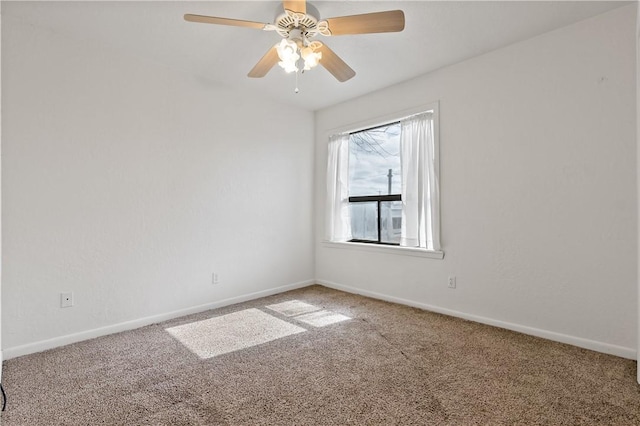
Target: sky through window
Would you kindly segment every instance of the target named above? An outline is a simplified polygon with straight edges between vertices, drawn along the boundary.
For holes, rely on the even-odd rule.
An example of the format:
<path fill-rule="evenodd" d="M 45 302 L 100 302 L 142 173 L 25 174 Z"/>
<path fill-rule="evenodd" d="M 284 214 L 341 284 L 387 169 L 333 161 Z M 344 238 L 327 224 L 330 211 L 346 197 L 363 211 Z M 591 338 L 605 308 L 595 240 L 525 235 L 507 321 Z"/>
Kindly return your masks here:
<path fill-rule="evenodd" d="M 401 190 L 400 161 L 399 151 L 400 147 L 400 123 L 392 123 L 392 124 L 352 133 L 349 140 L 349 196 L 400 194 Z M 391 168 L 391 192 L 389 192 L 389 172 Z"/>

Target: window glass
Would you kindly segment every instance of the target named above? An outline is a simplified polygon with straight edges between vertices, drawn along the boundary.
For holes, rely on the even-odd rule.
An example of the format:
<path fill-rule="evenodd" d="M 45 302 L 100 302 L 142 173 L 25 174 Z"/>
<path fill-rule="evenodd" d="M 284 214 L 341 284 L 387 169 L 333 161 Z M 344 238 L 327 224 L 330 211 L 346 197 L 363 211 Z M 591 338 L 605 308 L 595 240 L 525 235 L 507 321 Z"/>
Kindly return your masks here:
<path fill-rule="evenodd" d="M 381 224 L 380 235 L 380 241 L 384 243 L 396 244 L 400 244 L 401 231 L 402 209 L 402 203 L 399 201 L 391 201 L 389 202 L 381 202 L 380 205 L 381 212 L 380 213 Z"/>
<path fill-rule="evenodd" d="M 357 196 L 400 194 L 401 189 L 400 162 L 400 123 L 392 123 L 387 125 L 352 133 L 349 139 L 349 196 Z"/>
<path fill-rule="evenodd" d="M 354 240 L 373 241 L 378 241 L 377 218 L 377 202 L 361 202 L 357 203 L 350 203 L 349 207 L 350 211 L 352 237 Z"/>

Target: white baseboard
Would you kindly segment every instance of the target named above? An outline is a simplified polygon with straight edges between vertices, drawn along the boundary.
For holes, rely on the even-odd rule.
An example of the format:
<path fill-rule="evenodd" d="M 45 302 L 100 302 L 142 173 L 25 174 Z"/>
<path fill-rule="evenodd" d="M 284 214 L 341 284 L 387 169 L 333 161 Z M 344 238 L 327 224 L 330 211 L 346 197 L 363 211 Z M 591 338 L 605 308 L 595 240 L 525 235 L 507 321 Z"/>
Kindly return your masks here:
<path fill-rule="evenodd" d="M 192 307 L 99 328 L 5 349 L 0 352 L 0 366 L 2 361 L 94 338 L 129 330 L 175 318 L 247 301 L 317 284 L 347 292 L 390 302 L 397 303 L 493 326 L 576 346 L 629 359 L 637 359 L 637 353 L 635 349 L 605 343 L 535 328 L 479 316 L 371 291 L 323 280 L 307 280 L 291 284 Z M 2 376 L 2 368 L 0 367 L 0 381 Z"/>
<path fill-rule="evenodd" d="M 345 285 L 323 280 L 315 280 L 318 284 L 350 293 L 357 294 L 377 299 L 423 309 L 429 311 L 443 314 L 514 331 L 530 335 L 595 351 L 635 360 L 637 357 L 636 349 L 609 344 L 541 329 L 531 327 L 502 321 L 457 311 L 400 298 Z"/>
<path fill-rule="evenodd" d="M 3 349 L 5 360 L 42 351 L 90 339 L 137 328 L 179 317 L 256 299 L 304 287 L 315 284 L 315 280 L 307 280 L 270 289 L 234 297 L 210 303 L 170 312 L 151 316 L 77 333 L 67 335 L 19 346 Z"/>

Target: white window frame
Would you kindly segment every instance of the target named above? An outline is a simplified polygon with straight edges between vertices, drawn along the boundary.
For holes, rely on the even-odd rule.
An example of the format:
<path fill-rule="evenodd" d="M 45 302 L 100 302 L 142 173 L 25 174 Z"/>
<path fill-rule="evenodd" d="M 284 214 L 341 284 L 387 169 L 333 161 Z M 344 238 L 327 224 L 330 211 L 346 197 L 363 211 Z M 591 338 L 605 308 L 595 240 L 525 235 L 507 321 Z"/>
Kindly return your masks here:
<path fill-rule="evenodd" d="M 343 133 L 352 133 L 401 120 L 406 117 L 425 112 L 431 112 L 434 125 L 434 171 L 440 183 L 440 134 L 439 111 L 439 104 L 438 101 L 370 119 L 356 123 L 329 130 L 326 134 L 326 141 L 332 135 Z M 390 254 L 438 259 L 443 259 L 444 253 L 443 249 L 437 250 L 431 250 L 422 248 L 374 244 L 344 241 L 330 241 L 325 238 L 321 243 L 323 247 L 339 249 L 355 250 Z M 439 202 L 437 214 L 441 217 L 441 208 Z"/>

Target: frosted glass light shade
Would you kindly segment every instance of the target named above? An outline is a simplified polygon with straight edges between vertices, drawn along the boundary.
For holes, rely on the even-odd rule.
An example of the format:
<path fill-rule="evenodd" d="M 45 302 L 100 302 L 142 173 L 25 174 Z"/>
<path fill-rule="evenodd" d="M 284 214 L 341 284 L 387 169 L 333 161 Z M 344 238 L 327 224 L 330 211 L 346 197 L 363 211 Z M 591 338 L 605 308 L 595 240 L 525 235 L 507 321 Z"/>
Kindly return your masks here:
<path fill-rule="evenodd" d="M 307 46 L 301 49 L 301 55 L 304 60 L 304 70 L 309 70 L 317 66 L 322 56 L 322 52 L 314 52 L 312 48 Z"/>
<path fill-rule="evenodd" d="M 300 57 L 298 53 L 298 47 L 296 43 L 290 40 L 284 39 L 276 45 L 276 49 L 280 60 L 279 64 L 287 73 L 294 72 L 298 71 L 297 62 Z"/>

